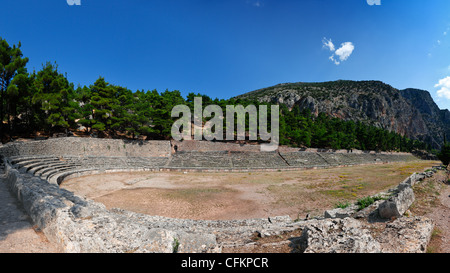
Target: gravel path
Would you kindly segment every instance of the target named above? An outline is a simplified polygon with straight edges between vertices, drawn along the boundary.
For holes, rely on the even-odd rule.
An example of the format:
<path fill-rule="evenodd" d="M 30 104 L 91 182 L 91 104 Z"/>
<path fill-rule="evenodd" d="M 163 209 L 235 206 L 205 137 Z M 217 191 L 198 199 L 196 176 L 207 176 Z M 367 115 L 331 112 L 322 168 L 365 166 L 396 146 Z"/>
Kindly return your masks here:
<path fill-rule="evenodd" d="M 450 253 L 450 185 L 448 182 L 441 191 L 439 197 L 439 203 L 436 208 L 435 208 L 430 212 L 425 215 L 425 216 L 434 220 L 436 227 L 439 231 L 440 242 L 439 246 L 440 248 L 439 252 L 446 253 Z"/>
<path fill-rule="evenodd" d="M 31 223 L 31 220 L 14 196 L 12 196 L 3 179 L 4 177 L 3 170 L 0 169 L 0 253 L 57 253 L 58 251 L 56 247 L 48 241 L 43 233 L 35 230 Z"/>

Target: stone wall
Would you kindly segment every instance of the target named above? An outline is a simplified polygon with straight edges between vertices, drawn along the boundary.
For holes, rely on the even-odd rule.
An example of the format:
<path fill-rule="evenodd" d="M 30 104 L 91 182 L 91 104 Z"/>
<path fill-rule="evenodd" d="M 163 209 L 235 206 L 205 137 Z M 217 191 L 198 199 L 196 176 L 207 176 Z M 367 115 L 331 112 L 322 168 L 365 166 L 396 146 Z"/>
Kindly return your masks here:
<path fill-rule="evenodd" d="M 256 145 L 248 144 L 241 144 L 229 142 L 222 142 L 204 141 L 188 140 L 178 141 L 172 140 L 171 143 L 174 152 L 187 152 L 191 151 L 204 152 L 231 151 L 250 152 L 260 152 L 260 146 L 255 144 Z"/>
<path fill-rule="evenodd" d="M 136 141 L 117 139 L 105 139 L 89 138 L 67 137 L 44 140 L 16 141 L 4 145 L 0 147 L 0 154 L 5 157 L 33 155 L 80 156 L 110 156 L 133 157 L 143 156 L 152 157 L 165 157 L 170 156 L 171 150 L 170 141 Z"/>

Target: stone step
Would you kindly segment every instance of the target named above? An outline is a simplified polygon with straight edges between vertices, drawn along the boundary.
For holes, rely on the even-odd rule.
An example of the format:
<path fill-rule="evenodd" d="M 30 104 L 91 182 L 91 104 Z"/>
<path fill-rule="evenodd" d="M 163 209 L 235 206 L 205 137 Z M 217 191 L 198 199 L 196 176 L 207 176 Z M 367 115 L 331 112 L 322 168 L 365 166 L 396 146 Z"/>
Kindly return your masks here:
<path fill-rule="evenodd" d="M 65 166 L 67 167 L 63 167 L 56 169 L 50 170 L 46 172 L 41 174 L 40 177 L 46 180 L 47 180 L 52 176 L 56 174 L 60 173 L 64 171 L 73 170 L 77 168 L 73 166 Z"/>
<path fill-rule="evenodd" d="M 35 159 L 31 159 L 16 161 L 16 163 L 12 166 L 18 169 L 23 168 L 28 168 L 38 165 L 36 164 L 41 164 L 47 162 L 58 162 L 59 160 L 59 158 L 55 158 L 57 157 L 53 158 Z"/>
<path fill-rule="evenodd" d="M 28 172 L 32 174 L 38 175 L 38 176 L 46 172 L 46 171 L 61 167 L 70 166 L 81 166 L 81 164 L 79 163 L 73 162 L 59 162 L 57 163 L 53 163 L 47 164 L 49 163 L 44 163 L 41 165 L 37 167 L 31 169 L 30 168 Z"/>
<path fill-rule="evenodd" d="M 55 171 L 64 170 L 68 168 L 69 168 L 73 169 L 82 166 L 79 164 L 71 163 L 73 164 L 63 164 L 57 165 L 47 166 L 34 173 L 34 175 L 39 176 L 43 176 L 50 172 Z"/>

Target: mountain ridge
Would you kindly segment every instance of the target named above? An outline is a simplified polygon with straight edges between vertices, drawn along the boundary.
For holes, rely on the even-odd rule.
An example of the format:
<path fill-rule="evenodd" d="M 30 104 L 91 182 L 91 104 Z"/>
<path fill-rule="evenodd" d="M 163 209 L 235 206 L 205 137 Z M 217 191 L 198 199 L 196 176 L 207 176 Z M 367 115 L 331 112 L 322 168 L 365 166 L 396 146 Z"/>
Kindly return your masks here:
<path fill-rule="evenodd" d="M 277 104 L 284 104 L 291 109 L 297 105 L 301 109 L 310 109 L 313 114 L 317 115 L 321 112 L 346 120 L 360 121 L 428 143 L 432 148 L 439 149 L 444 142 L 444 135 L 450 136 L 450 111 L 446 109 L 440 109 L 434 101 L 428 91 L 414 88 L 397 89 L 388 84 L 377 80 L 365 81 L 337 80 L 338 81 L 282 83 L 252 91 L 233 97 Z"/>

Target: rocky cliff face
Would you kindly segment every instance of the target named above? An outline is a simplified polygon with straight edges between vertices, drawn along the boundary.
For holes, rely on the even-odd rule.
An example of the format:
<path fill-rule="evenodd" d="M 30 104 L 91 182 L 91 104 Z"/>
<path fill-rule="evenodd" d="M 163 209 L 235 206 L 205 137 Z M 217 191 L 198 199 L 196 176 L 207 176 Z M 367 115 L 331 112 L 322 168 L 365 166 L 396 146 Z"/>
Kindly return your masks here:
<path fill-rule="evenodd" d="M 444 139 L 444 134 L 448 137 L 450 137 L 450 111 L 446 109 L 442 111 L 435 103 L 428 91 L 421 90 L 415 89 L 407 89 L 403 90 L 399 90 L 402 96 L 409 101 L 409 103 L 419 111 L 427 126 L 429 133 L 424 140 L 428 142 L 438 142 L 432 145 L 439 147 L 443 143 Z"/>
<path fill-rule="evenodd" d="M 399 90 L 380 81 L 335 81 L 320 83 L 287 83 L 257 90 L 235 97 L 287 105 L 290 109 L 298 105 L 301 109 L 308 108 L 316 115 L 321 112 L 346 120 L 362 121 L 372 125 L 399 133 L 403 135 L 429 143 L 435 148 L 439 149 L 444 139 L 444 132 L 450 137 L 450 112 L 446 110 L 440 110 L 427 91 L 412 89 Z"/>

